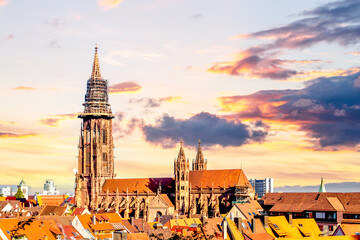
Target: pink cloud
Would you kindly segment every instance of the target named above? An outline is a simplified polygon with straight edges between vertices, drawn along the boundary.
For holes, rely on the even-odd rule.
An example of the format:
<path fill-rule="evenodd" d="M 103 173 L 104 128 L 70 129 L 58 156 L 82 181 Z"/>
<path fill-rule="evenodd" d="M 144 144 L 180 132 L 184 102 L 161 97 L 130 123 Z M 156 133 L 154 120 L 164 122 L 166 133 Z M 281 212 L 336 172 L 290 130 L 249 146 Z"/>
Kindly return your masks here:
<path fill-rule="evenodd" d="M 123 82 L 121 83 L 115 84 L 109 87 L 109 91 L 111 94 L 124 93 L 132 93 L 140 91 L 143 87 L 138 84 L 134 82 Z"/>

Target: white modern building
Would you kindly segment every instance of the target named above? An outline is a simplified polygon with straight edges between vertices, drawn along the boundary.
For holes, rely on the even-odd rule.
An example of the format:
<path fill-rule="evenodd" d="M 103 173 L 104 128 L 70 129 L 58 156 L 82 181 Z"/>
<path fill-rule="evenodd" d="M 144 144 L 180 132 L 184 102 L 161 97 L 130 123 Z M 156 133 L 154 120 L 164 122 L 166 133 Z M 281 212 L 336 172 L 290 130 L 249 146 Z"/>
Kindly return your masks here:
<path fill-rule="evenodd" d="M 12 188 L 8 186 L 6 187 L 1 188 L 1 193 L 3 197 L 11 196 L 12 194 Z"/>
<path fill-rule="evenodd" d="M 59 191 L 57 191 L 53 180 L 49 179 L 47 181 L 46 179 L 44 186 L 44 190 L 42 194 L 43 195 L 58 195 L 60 194 Z"/>
<path fill-rule="evenodd" d="M 263 197 L 266 193 L 271 192 L 273 192 L 273 178 L 267 178 L 263 179 L 251 179 L 249 180 L 251 185 L 253 186 L 255 190 L 255 194 L 257 194 L 259 199 L 260 198 Z"/>

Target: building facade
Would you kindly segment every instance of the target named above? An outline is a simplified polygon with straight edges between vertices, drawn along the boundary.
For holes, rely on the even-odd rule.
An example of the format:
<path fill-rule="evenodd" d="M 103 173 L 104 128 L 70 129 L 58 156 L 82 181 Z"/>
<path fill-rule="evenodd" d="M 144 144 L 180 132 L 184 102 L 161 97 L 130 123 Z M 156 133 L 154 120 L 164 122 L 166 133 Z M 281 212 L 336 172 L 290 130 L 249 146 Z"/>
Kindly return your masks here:
<path fill-rule="evenodd" d="M 254 198 L 254 190 L 241 169 L 219 170 L 207 170 L 207 163 L 203 155 L 200 140 L 195 159 L 192 164 L 192 171 L 190 168 L 189 159 L 186 158 L 182 140 L 178 155 L 174 162 L 174 176 L 166 178 L 115 179 L 113 150 L 112 121 L 113 117 L 108 99 L 108 91 L 107 80 L 101 78 L 97 48 L 96 46 L 91 78 L 87 81 L 87 89 L 85 97 L 84 112 L 78 116 L 82 121 L 79 141 L 78 170 L 76 175 L 75 204 L 79 207 L 87 207 L 91 209 L 112 209 L 122 214 L 125 218 L 133 216 L 136 218 L 143 217 L 151 220 L 156 215 L 168 214 L 174 211 L 179 214 L 197 214 L 217 216 L 230 209 L 233 202 L 245 201 Z"/>
<path fill-rule="evenodd" d="M 12 194 L 12 188 L 8 186 L 6 187 L 1 188 L 1 193 L 3 197 L 11 196 Z"/>
<path fill-rule="evenodd" d="M 49 179 L 45 181 L 44 185 L 44 189 L 42 194 L 45 195 L 59 195 L 60 193 L 60 192 L 56 190 L 55 184 L 53 180 Z"/>
<path fill-rule="evenodd" d="M 252 186 L 255 190 L 255 194 L 257 194 L 258 198 L 262 198 L 266 193 L 272 193 L 273 191 L 273 178 L 266 178 L 264 179 L 250 179 L 249 181 Z"/>

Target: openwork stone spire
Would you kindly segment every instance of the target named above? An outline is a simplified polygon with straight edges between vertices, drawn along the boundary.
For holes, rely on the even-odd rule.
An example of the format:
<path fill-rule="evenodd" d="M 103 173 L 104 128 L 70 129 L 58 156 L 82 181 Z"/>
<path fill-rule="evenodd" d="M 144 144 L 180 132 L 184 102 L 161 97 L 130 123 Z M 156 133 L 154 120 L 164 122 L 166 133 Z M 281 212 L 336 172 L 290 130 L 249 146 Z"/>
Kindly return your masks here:
<path fill-rule="evenodd" d="M 99 65 L 98 53 L 97 49 L 98 50 L 97 44 L 96 43 L 95 50 L 95 54 L 94 58 L 92 71 L 91 78 L 92 79 L 100 80 L 101 78 L 100 66 Z"/>
<path fill-rule="evenodd" d="M 193 160 L 193 170 L 197 171 L 200 170 L 207 170 L 207 161 L 205 160 L 204 159 L 201 147 L 201 142 L 199 138 L 198 148 L 196 158 L 194 162 Z"/>
<path fill-rule="evenodd" d="M 92 116 L 101 116 L 106 117 L 113 118 L 111 111 L 110 105 L 108 102 L 108 84 L 107 80 L 103 79 L 101 76 L 98 54 L 98 48 L 96 44 L 91 76 L 87 83 L 87 89 L 85 97 L 85 101 L 84 106 L 85 106 L 84 113 L 79 116 L 84 117 L 91 115 Z"/>
<path fill-rule="evenodd" d="M 186 161 L 186 159 L 183 147 L 183 141 L 181 138 L 180 144 L 180 148 L 178 156 L 177 161 Z"/>
<path fill-rule="evenodd" d="M 204 159 L 201 148 L 201 141 L 199 138 L 198 143 L 198 149 L 196 157 L 196 162 L 200 163 L 204 163 Z"/>

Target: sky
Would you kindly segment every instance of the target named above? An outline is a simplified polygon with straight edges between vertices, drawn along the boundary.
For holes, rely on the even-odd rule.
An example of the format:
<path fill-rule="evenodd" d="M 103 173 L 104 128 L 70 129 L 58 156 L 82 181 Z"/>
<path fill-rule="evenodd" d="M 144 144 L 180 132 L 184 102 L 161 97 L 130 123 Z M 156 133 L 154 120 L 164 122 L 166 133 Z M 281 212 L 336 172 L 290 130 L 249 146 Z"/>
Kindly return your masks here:
<path fill-rule="evenodd" d="M 360 1 L 268 0 L 247 1 L 239 0 L 140 0 L 136 1 L 124 0 L 42 0 L 32 1 L 0 0 L 0 82 L 0 184 L 18 185 L 22 177 L 34 189 L 40 189 L 46 179 L 53 179 L 59 190 L 73 193 L 81 120 L 76 116 L 82 112 L 87 81 L 91 73 L 95 44 L 98 44 L 101 73 L 109 82 L 109 99 L 114 116 L 113 131 L 115 146 L 115 171 L 118 178 L 153 177 L 165 177 L 173 175 L 173 161 L 177 156 L 181 138 L 184 142 L 186 158 L 195 159 L 198 139 L 201 139 L 204 156 L 208 161 L 208 169 L 243 168 L 248 178 L 274 178 L 275 187 L 282 190 L 288 186 L 316 186 L 323 176 L 325 183 L 343 184 L 350 183 L 352 189 L 360 192 L 360 60 Z"/>

